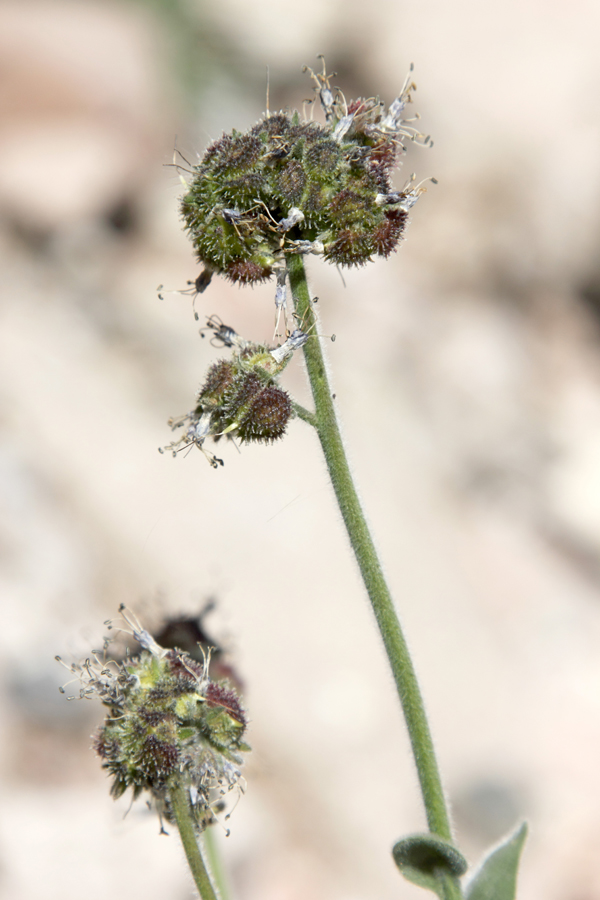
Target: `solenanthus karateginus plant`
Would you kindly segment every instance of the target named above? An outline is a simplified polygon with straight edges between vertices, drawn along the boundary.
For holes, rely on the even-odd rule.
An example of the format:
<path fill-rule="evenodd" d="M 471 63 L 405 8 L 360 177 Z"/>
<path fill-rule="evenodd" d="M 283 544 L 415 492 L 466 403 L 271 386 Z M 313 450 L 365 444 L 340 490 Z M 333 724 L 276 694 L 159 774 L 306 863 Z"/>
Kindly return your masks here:
<path fill-rule="evenodd" d="M 181 437 L 166 447 L 176 455 L 182 448 L 199 448 L 215 469 L 224 463 L 205 447 L 207 439 L 271 443 L 284 435 L 289 418 L 297 416 L 316 429 L 338 504 L 380 631 L 406 721 L 430 831 L 406 836 L 393 845 L 393 858 L 404 877 L 448 900 L 514 900 L 519 855 L 526 835 L 525 825 L 488 855 L 466 886 L 461 881 L 468 864 L 453 842 L 450 819 L 419 686 L 391 596 L 358 497 L 342 444 L 303 259 L 312 254 L 339 266 L 356 267 L 396 249 L 408 222 L 408 213 L 425 189 L 411 178 L 398 190 L 389 181 L 408 140 L 429 144 L 405 113 L 415 87 L 410 76 L 388 109 L 378 98 L 348 100 L 332 85 L 324 66 L 321 73 L 310 72 L 325 120 L 322 125 L 288 110 L 265 115 L 249 132 L 226 134 L 209 146 L 199 164 L 188 169 L 180 213 L 203 268 L 193 283 L 194 296 L 204 293 L 215 273 L 243 286 L 275 278 L 275 335 L 283 328 L 285 340 L 274 346 L 248 342 L 213 314 L 204 330 L 232 354 L 210 366 L 190 413 L 169 422 L 173 429 L 184 428 Z M 86 662 L 80 670 L 87 690 L 98 694 L 110 711 L 95 745 L 113 779 L 113 792 L 150 790 L 164 818 L 176 820 L 200 895 L 211 900 L 219 895 L 204 864 L 195 836 L 212 822 L 213 788 L 238 784 L 245 718 L 234 691 L 209 681 L 207 669 L 179 651 L 164 651 L 134 622 L 133 634 L 144 649 L 139 661 L 127 661 L 116 670 Z M 293 401 L 279 383 L 281 373 L 296 350 L 302 349 L 315 407 L 311 412 Z"/>

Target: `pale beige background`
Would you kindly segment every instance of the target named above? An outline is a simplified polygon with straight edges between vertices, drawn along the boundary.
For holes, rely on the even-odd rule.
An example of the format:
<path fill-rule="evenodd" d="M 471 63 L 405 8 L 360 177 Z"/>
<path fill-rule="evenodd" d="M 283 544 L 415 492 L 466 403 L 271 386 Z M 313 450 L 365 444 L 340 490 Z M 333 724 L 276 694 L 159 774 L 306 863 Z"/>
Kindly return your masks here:
<path fill-rule="evenodd" d="M 600 900 L 600 167 L 598 5 L 584 0 L 477 2 L 222 0 L 217 4 L 6 0 L 0 7 L 0 491 L 0 576 L 1 582 L 0 895 L 8 900 L 126 897 L 180 900 L 193 896 L 175 835 L 159 838 L 157 822 L 141 805 L 114 804 L 88 741 L 101 713 L 94 704 L 67 703 L 56 691 L 62 676 L 52 656 L 88 653 L 123 600 L 154 624 L 163 612 L 196 611 L 211 594 L 220 604 L 209 623 L 243 675 L 252 723 L 248 787 L 222 843 L 238 900 L 407 900 L 425 895 L 399 878 L 388 851 L 396 838 L 425 826 L 405 734 L 371 616 L 342 532 L 314 437 L 300 421 L 276 448 L 222 448 L 226 468 L 213 472 L 198 452 L 174 461 L 155 452 L 169 437 L 165 419 L 186 410 L 216 351 L 200 339 L 188 297 L 155 295 L 158 283 L 177 289 L 199 272 L 177 217 L 178 178 L 170 163 L 175 142 L 192 156 L 225 129 L 250 126 L 265 108 L 265 65 L 270 67 L 272 107 L 298 104 L 311 93 L 300 67 L 323 51 L 347 97 L 378 93 L 391 102 L 412 60 L 416 63 L 416 106 L 436 143 L 432 150 L 411 149 L 398 183 L 412 171 L 440 179 L 417 204 L 407 239 L 397 256 L 340 277 L 315 260 L 310 269 L 321 309 L 337 396 L 354 467 L 421 676 L 460 841 L 471 861 L 523 816 L 532 823 L 520 880 L 520 900 Z M 244 291 L 216 279 L 196 307 L 219 316 L 249 338 L 266 339 L 271 335 L 273 285 Z M 286 373 L 287 388 L 306 399 L 300 361 Z"/>

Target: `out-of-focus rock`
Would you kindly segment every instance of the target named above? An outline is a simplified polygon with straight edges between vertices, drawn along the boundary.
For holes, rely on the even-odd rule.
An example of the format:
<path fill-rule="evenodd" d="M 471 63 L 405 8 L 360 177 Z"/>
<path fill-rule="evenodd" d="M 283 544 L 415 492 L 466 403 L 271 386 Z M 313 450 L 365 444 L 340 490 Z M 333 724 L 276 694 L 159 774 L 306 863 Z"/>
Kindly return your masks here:
<path fill-rule="evenodd" d="M 0 214 L 22 227 L 43 233 L 84 218 L 108 212 L 148 177 L 148 163 L 157 146 L 157 129 L 161 114 L 156 62 L 158 47 L 150 19 L 130 7 L 90 2 L 7 2 L 0 5 Z"/>

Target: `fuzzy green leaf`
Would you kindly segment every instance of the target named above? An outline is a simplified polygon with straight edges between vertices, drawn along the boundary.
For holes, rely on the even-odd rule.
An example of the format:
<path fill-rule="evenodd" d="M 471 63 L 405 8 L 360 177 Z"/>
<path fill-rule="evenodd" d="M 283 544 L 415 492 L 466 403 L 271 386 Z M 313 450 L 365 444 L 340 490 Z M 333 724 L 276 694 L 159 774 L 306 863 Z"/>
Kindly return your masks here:
<path fill-rule="evenodd" d="M 392 852 L 397 866 L 408 881 L 433 891 L 443 900 L 447 897 L 443 884 L 442 874 L 458 877 L 466 872 L 467 864 L 463 856 L 451 843 L 436 835 L 430 834 L 412 834 L 398 841 L 394 846 Z"/>
<path fill-rule="evenodd" d="M 466 900 L 515 900 L 516 892 L 517 873 L 520 856 L 527 834 L 527 824 L 523 823 L 512 835 L 487 855 L 468 886 L 466 893 Z"/>

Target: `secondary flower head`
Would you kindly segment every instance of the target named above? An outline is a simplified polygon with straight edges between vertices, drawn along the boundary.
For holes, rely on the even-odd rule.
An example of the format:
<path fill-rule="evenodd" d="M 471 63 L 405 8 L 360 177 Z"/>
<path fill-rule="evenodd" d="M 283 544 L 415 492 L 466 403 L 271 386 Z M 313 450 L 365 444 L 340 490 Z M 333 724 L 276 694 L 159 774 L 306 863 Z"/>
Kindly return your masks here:
<path fill-rule="evenodd" d="M 96 655 L 70 668 L 81 681 L 80 697 L 98 696 L 108 710 L 107 718 L 94 739 L 94 748 L 102 760 L 102 765 L 113 777 L 111 792 L 116 799 L 131 787 L 135 799 L 143 791 L 149 792 L 156 803 L 160 815 L 171 820 L 169 788 L 173 783 L 186 786 L 196 823 L 201 830 L 213 821 L 213 811 L 225 793 L 240 784 L 241 752 L 249 750 L 243 739 L 246 723 L 245 713 L 235 692 L 227 683 L 211 681 L 208 674 L 208 659 L 202 665 L 180 650 L 166 650 L 161 647 L 122 606 L 121 612 L 134 637 L 143 648 L 141 656 L 120 662 L 102 659 Z"/>
<path fill-rule="evenodd" d="M 308 340 L 308 335 L 297 328 L 281 345 L 274 348 L 247 341 L 215 317 L 210 317 L 207 327 L 215 332 L 214 337 L 233 350 L 231 359 L 220 359 L 210 367 L 197 397 L 196 407 L 187 414 L 169 422 L 173 430 L 184 428 L 182 436 L 165 448 L 175 455 L 182 450 L 195 445 L 203 452 L 214 468 L 224 463 L 203 446 L 209 436 L 218 441 L 221 437 L 238 438 L 243 444 L 256 442 L 269 444 L 285 435 L 287 424 L 293 413 L 293 405 L 288 393 L 279 386 L 278 378 L 296 350 Z"/>
<path fill-rule="evenodd" d="M 396 248 L 408 221 L 408 212 L 422 191 L 411 179 L 401 191 L 391 189 L 390 176 L 404 148 L 403 139 L 428 141 L 402 116 L 415 86 L 409 78 L 387 111 L 378 97 L 347 102 L 340 91 L 332 88 L 324 68 L 321 74 L 311 73 L 326 120 L 324 125 L 300 117 L 299 113 L 283 111 L 267 115 L 246 133 L 231 131 L 209 146 L 198 166 L 193 167 L 191 180 L 181 205 L 182 215 L 199 260 L 205 265 L 200 291 L 206 287 L 214 271 L 237 283 L 250 284 L 265 280 L 285 269 L 285 256 L 290 253 L 315 253 L 336 264 L 344 266 L 362 265 L 377 255 L 386 257 Z"/>

